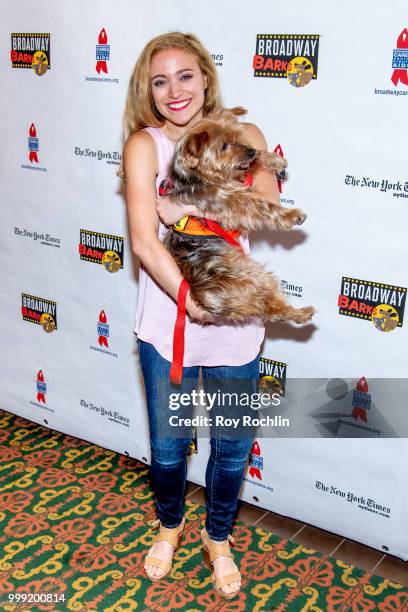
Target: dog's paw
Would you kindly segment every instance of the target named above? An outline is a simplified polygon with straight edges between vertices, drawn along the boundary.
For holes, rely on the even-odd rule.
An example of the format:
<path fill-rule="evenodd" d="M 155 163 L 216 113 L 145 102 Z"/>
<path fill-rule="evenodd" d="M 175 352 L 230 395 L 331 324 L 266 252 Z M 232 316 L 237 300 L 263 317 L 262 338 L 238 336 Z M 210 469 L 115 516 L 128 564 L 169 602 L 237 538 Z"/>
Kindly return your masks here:
<path fill-rule="evenodd" d="M 305 213 L 301 210 L 299 209 L 295 209 L 291 211 L 293 214 L 294 221 L 294 225 L 299 225 L 303 224 L 307 217 Z"/>
<path fill-rule="evenodd" d="M 290 210 L 286 209 L 279 214 L 279 218 L 277 222 L 279 229 L 285 230 L 289 230 L 295 225 L 301 225 L 305 221 L 306 217 L 305 213 L 299 209 L 294 209 Z"/>
<path fill-rule="evenodd" d="M 314 307 L 310 306 L 306 307 L 305 307 L 298 309 L 294 309 L 291 319 L 293 321 L 300 324 L 309 322 L 312 318 L 314 314 L 316 311 Z"/>

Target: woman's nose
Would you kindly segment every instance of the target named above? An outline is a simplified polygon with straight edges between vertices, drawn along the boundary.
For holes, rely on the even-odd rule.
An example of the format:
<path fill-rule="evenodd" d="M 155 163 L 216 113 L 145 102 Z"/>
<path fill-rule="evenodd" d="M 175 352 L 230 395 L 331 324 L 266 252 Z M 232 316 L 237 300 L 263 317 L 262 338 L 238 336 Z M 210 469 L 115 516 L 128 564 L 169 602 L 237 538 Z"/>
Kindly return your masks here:
<path fill-rule="evenodd" d="M 169 85 L 169 96 L 175 98 L 177 98 L 181 92 L 181 87 L 180 83 L 176 80 L 170 80 Z"/>

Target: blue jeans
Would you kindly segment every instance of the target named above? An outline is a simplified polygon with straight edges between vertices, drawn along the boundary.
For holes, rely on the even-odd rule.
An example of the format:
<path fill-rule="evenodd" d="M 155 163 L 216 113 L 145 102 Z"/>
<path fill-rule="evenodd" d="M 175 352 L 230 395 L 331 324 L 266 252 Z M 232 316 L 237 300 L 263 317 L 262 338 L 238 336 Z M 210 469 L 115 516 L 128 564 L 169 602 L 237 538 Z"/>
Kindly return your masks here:
<path fill-rule="evenodd" d="M 163 434 L 163 423 L 169 420 L 169 393 L 189 393 L 196 388 L 200 366 L 187 367 L 183 368 L 183 383 L 179 386 L 172 386 L 169 380 L 170 363 L 159 354 L 152 344 L 138 340 L 140 362 L 145 386 L 150 434 L 152 484 L 156 500 L 158 518 L 165 527 L 173 528 L 179 525 L 183 517 L 187 467 L 187 458 L 192 437 L 192 427 L 186 428 L 182 438 Z M 246 431 L 245 437 L 222 438 L 212 431 L 210 443 L 211 450 L 206 470 L 206 529 L 211 539 L 219 541 L 225 540 L 230 532 L 233 520 L 237 510 L 238 496 L 242 482 L 245 466 L 253 439 L 253 430 Z M 216 380 L 228 385 L 230 379 L 244 379 L 243 384 L 249 394 L 257 391 L 259 371 L 259 354 L 253 361 L 241 366 L 201 367 L 204 390 L 210 385 L 213 389 Z M 192 405 L 179 407 L 177 417 L 193 417 Z M 213 406 L 213 412 L 217 411 L 217 406 Z M 234 392 L 230 385 L 229 391 Z"/>

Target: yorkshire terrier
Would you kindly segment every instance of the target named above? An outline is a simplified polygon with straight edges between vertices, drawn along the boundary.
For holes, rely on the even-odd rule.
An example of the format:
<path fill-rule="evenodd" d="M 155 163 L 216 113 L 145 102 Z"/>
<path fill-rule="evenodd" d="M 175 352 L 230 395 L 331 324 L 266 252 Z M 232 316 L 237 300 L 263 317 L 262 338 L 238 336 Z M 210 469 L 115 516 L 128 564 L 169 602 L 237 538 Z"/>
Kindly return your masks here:
<path fill-rule="evenodd" d="M 163 192 L 177 204 L 194 204 L 200 211 L 200 218 L 192 219 L 204 228 L 207 218 L 214 220 L 225 230 L 235 237 L 240 233 L 258 229 L 265 226 L 288 230 L 303 223 L 306 217 L 300 209 L 286 209 L 280 205 L 259 197 L 250 188 L 251 178 L 260 168 L 279 174 L 288 163 L 277 154 L 254 149 L 246 141 L 242 125 L 236 117 L 245 113 L 245 109 L 238 107 L 212 113 L 187 132 L 177 143 L 166 183 L 168 190 Z M 191 297 L 212 319 L 227 318 L 242 323 L 248 316 L 255 316 L 265 320 L 280 320 L 306 324 L 311 318 L 316 310 L 311 306 L 296 309 L 288 303 L 274 275 L 262 265 L 243 253 L 241 249 L 217 235 L 205 235 L 205 231 L 192 235 L 183 231 L 185 219 L 167 231 L 164 242 L 190 286 Z"/>

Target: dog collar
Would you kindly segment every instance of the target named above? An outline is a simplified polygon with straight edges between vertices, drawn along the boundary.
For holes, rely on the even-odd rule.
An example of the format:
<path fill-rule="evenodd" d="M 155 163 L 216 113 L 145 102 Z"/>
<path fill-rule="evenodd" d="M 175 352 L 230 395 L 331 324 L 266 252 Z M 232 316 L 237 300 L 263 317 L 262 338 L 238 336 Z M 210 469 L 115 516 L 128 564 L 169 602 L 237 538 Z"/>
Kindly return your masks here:
<path fill-rule="evenodd" d="M 252 186 L 253 182 L 253 176 L 251 173 L 247 172 L 245 178 L 244 183 L 243 183 L 245 187 L 249 188 Z"/>

